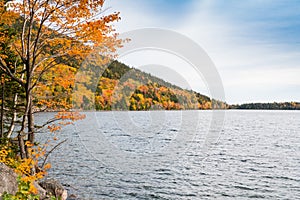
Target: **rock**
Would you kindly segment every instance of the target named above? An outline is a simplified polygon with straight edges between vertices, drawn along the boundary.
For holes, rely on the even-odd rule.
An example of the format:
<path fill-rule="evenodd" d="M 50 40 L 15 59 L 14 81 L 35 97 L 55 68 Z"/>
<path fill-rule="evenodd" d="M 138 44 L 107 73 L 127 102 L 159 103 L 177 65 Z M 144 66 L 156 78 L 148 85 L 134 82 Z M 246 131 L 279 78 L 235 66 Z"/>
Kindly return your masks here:
<path fill-rule="evenodd" d="M 2 199 L 1 197 L 4 192 L 6 192 L 10 194 L 15 194 L 18 190 L 17 175 L 14 171 L 14 170 L 8 167 L 3 163 L 0 163 L 0 199 Z"/>
<path fill-rule="evenodd" d="M 73 194 L 72 194 L 68 196 L 67 200 L 76 200 L 77 198 L 77 196 Z"/>
<path fill-rule="evenodd" d="M 47 194 L 48 195 L 52 195 L 59 199 L 64 200 L 68 199 L 67 198 L 67 192 L 64 188 L 60 183 L 53 179 L 47 179 L 40 182 L 39 183 L 40 186 L 46 190 Z"/>
<path fill-rule="evenodd" d="M 47 199 L 47 193 L 45 189 L 40 186 L 37 182 L 35 182 L 33 183 L 35 188 L 37 189 L 39 197 L 41 198 L 39 199 Z"/>
<path fill-rule="evenodd" d="M 38 183 L 34 182 L 34 186 L 35 186 L 38 192 L 39 197 L 43 200 L 50 199 L 49 197 L 51 196 L 51 195 L 56 197 L 57 199 L 66 200 L 67 198 L 67 192 L 60 183 L 53 179 L 47 179 L 49 180 L 45 180 Z M 0 200 L 2 200 L 1 196 L 2 196 L 4 192 L 6 192 L 10 194 L 15 194 L 18 190 L 17 174 L 14 172 L 15 171 L 2 163 L 0 163 Z"/>

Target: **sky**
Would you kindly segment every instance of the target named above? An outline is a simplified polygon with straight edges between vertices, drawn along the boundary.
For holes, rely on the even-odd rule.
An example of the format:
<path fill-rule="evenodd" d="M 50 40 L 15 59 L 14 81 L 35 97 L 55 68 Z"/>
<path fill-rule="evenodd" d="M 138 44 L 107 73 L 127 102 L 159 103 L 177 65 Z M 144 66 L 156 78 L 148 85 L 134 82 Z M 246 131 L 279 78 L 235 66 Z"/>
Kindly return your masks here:
<path fill-rule="evenodd" d="M 226 99 L 229 104 L 255 102 L 271 102 L 300 101 L 300 1 L 296 0 L 184 0 L 107 0 L 106 4 L 107 12 L 120 11 L 121 19 L 115 26 L 119 33 L 150 27 L 171 30 L 186 36 L 202 47 L 213 62 L 221 78 L 224 88 Z M 210 91 L 202 76 L 194 72 L 189 63 L 173 55 L 160 51 L 143 50 L 119 58 L 119 60 L 131 66 L 144 70 L 182 87 L 192 89 L 208 95 Z"/>

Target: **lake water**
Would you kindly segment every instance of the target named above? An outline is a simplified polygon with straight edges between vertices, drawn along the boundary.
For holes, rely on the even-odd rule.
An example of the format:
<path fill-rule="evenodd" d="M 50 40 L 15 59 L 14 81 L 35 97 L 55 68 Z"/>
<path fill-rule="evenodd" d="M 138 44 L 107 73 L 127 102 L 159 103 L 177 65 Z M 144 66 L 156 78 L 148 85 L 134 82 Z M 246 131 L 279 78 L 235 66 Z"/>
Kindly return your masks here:
<path fill-rule="evenodd" d="M 81 199 L 225 199 L 300 199 L 300 111 L 255 111 L 229 110 L 225 111 L 165 111 L 127 112 L 88 112 L 86 119 L 64 128 L 58 135 L 59 139 L 69 139 L 58 150 L 51 154 L 50 159 L 52 166 L 50 176 L 57 178 L 67 187 L 70 193 L 74 193 Z M 52 113 L 43 113 L 36 116 L 37 122 L 49 117 Z M 225 112 L 224 126 L 214 127 L 215 122 L 221 124 Z M 48 137 L 44 132 L 39 137 L 44 139 Z M 213 115 L 222 116 L 217 119 Z"/>

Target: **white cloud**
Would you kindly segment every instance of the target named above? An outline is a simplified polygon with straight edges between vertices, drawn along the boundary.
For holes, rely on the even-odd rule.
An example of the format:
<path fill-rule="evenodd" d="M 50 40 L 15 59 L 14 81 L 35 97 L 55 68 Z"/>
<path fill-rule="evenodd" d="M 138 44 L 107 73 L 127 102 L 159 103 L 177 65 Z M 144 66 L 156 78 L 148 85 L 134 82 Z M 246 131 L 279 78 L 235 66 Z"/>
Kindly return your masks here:
<path fill-rule="evenodd" d="M 292 100 L 296 101 L 300 101 L 300 94 L 295 90 L 296 86 L 300 86 L 300 79 L 297 78 L 300 74 L 300 52 L 291 47 L 286 44 L 272 42 L 265 33 L 260 37 L 255 37 L 260 33 L 260 29 L 266 26 L 273 27 L 277 22 L 268 23 L 263 21 L 258 23 L 234 20 L 223 13 L 217 13 L 214 9 L 218 2 L 209 0 L 199 1 L 194 1 L 186 11 L 185 15 L 179 19 L 165 17 L 166 13 L 157 12 L 145 1 L 139 1 L 125 0 L 123 1 L 112 1 L 112 9 L 121 11 L 122 21 L 117 25 L 117 29 L 121 32 L 147 27 L 155 27 L 171 29 L 189 37 L 199 44 L 208 54 L 211 57 L 219 71 L 225 87 L 226 98 L 229 103 L 246 102 L 250 99 L 254 101 Z M 202 82 L 202 80 L 197 81 L 197 78 L 193 76 L 193 72 L 188 70 L 182 72 L 178 71 L 186 77 L 185 73 L 190 73 L 191 78 L 189 80 L 193 89 L 197 87 L 197 82 Z M 132 57 L 130 62 L 127 58 L 127 63 L 131 64 L 138 63 L 142 65 L 146 58 L 138 56 L 136 58 Z M 162 63 L 169 66 L 173 64 L 175 69 L 181 68 L 174 63 L 164 63 L 166 58 L 156 57 L 155 63 Z M 256 6 L 250 1 L 241 3 L 245 9 L 245 4 L 249 4 L 249 8 Z M 278 88 L 287 88 L 286 92 L 278 93 L 275 89 Z M 269 1 L 264 3 L 269 5 L 273 1 Z M 201 90 L 205 90 L 202 86 L 197 89 Z M 239 14 L 244 10 L 238 10 Z M 284 11 L 283 15 L 287 15 L 286 11 Z M 251 93 L 245 93 L 245 91 L 251 91 Z M 272 38 L 272 32 L 269 37 Z"/>
<path fill-rule="evenodd" d="M 121 20 L 121 21 L 115 24 L 116 27 L 119 32 L 125 32 L 140 28 L 150 27 L 157 26 L 159 25 L 160 21 L 159 17 L 155 15 L 155 13 L 150 11 L 149 9 L 150 7 L 147 1 L 141 1 L 129 0 L 117 1 L 111 0 L 113 1 L 108 1 L 106 5 L 109 10 L 107 11 L 112 11 L 112 12 L 116 11 L 120 12 Z"/>

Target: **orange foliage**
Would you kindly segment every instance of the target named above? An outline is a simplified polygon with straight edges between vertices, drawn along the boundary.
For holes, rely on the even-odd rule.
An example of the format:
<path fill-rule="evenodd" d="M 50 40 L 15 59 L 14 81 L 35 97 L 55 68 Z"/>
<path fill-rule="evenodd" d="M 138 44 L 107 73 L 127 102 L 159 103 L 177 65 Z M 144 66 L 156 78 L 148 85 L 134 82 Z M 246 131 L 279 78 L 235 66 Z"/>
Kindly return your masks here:
<path fill-rule="evenodd" d="M 96 1 L 76 0 L 56 0 L 52 1 L 34 0 L 26 1 L 12 1 L 6 4 L 9 9 L 5 10 L 4 1 L 0 1 L 0 6 L 1 10 L 0 15 L 1 22 L 10 27 L 14 25 L 24 29 L 10 42 L 9 49 L 17 54 L 25 66 L 26 70 L 20 68 L 16 74 L 23 74 L 31 80 L 27 84 L 15 74 L 14 78 L 24 83 L 25 91 L 32 87 L 33 95 L 37 100 L 36 105 L 42 110 L 67 110 L 71 108 L 71 93 L 74 86 L 74 76 L 81 61 L 95 49 L 108 58 L 113 58 L 116 49 L 122 46 L 122 40 L 117 38 L 118 35 L 113 28 L 112 23 L 120 20 L 119 11 L 110 14 L 100 12 L 105 0 Z M 7 41 L 7 34 L 0 33 L 0 41 Z M 9 74 L 9 70 L 5 68 L 4 65 L 0 65 L 1 69 Z M 84 99 L 80 98 L 77 101 L 82 104 Z M 5 58 L 5 54 L 0 54 L 0 58 Z M 91 99 L 91 95 L 87 95 L 87 99 Z M 7 68 L 9 68 L 9 63 L 6 63 Z"/>
<path fill-rule="evenodd" d="M 85 118 L 85 115 L 83 114 L 78 113 L 80 112 L 58 112 L 55 117 L 58 119 L 65 120 L 70 120 L 74 122 L 75 121 L 80 120 Z"/>
<path fill-rule="evenodd" d="M 43 166 L 42 167 L 38 167 L 38 160 L 44 157 L 46 152 L 45 150 L 46 149 L 39 146 L 35 146 L 31 143 L 27 141 L 26 143 L 28 154 L 28 158 L 22 159 L 17 155 L 13 151 L 12 144 L 8 143 L 4 146 L 2 146 L 0 153 L 0 162 L 1 162 L 14 169 L 16 173 L 20 176 L 21 176 L 21 181 L 25 182 L 30 184 L 29 192 L 33 194 L 37 194 L 37 190 L 34 185 L 34 182 L 41 179 L 47 174 L 47 169 L 51 168 L 51 164 L 47 163 Z M 33 172 L 33 169 L 37 169 L 35 170 Z"/>

